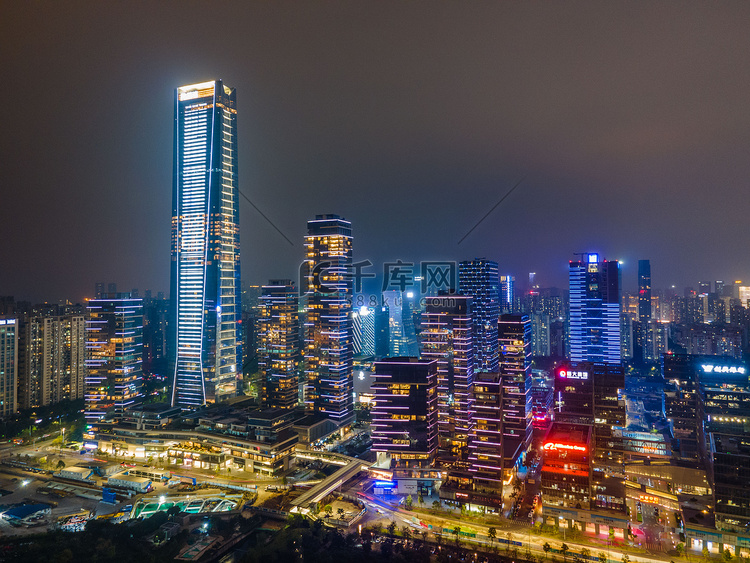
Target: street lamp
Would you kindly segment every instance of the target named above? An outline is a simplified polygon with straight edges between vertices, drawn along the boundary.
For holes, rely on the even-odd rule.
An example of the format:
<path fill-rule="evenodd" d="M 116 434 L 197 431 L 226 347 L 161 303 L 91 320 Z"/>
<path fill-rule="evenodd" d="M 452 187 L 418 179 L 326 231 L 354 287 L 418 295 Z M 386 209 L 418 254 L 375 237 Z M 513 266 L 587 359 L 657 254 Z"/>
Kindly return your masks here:
<path fill-rule="evenodd" d="M 62 431 L 62 436 L 61 449 L 61 453 L 64 446 L 65 440 L 65 429 L 63 426 Z"/>

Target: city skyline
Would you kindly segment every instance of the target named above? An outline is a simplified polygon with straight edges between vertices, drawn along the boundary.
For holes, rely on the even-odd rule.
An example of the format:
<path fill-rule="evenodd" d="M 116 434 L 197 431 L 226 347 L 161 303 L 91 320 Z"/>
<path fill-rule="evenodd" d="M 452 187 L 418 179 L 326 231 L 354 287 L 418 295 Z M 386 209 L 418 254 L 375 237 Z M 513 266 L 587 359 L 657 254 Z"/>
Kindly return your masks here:
<path fill-rule="evenodd" d="M 7 164 L 0 173 L 6 196 L 0 214 L 0 237 L 5 243 L 1 293 L 32 301 L 82 300 L 97 279 L 114 279 L 124 288 L 167 289 L 171 95 L 174 85 L 224 78 L 244 93 L 239 164 L 243 192 L 283 234 L 276 231 L 245 199 L 240 203 L 243 238 L 257 242 L 242 254 L 248 283 L 293 277 L 303 258 L 304 220 L 318 213 L 336 213 L 358 224 L 358 255 L 379 263 L 395 259 L 466 260 L 485 256 L 522 281 L 533 270 L 541 286 L 565 286 L 565 262 L 574 252 L 594 250 L 611 260 L 623 260 L 624 288 L 635 288 L 637 259 L 652 260 L 654 287 L 695 286 L 700 279 L 750 280 L 750 254 L 737 227 L 748 213 L 740 197 L 749 177 L 745 75 L 736 70 L 748 67 L 747 6 L 617 6 L 582 3 L 579 11 L 560 6 L 509 5 L 426 8 L 422 5 L 308 7 L 298 11 L 254 4 L 229 10 L 232 22 L 206 5 L 187 12 L 170 3 L 149 10 L 149 26 L 138 25 L 127 7 L 9 5 L 2 36 L 2 64 L 24 89 L 23 104 L 35 111 L 18 111 L 12 88 L 4 90 L 2 149 Z M 206 31 L 220 26 L 230 45 L 213 43 Z M 117 255 L 105 251 L 111 237 L 125 242 Z M 519 188 L 474 228 L 520 178 Z M 39 227 L 31 233 L 20 220 L 32 215 Z M 199 39 L 187 45 L 181 38 L 192 30 Z"/>

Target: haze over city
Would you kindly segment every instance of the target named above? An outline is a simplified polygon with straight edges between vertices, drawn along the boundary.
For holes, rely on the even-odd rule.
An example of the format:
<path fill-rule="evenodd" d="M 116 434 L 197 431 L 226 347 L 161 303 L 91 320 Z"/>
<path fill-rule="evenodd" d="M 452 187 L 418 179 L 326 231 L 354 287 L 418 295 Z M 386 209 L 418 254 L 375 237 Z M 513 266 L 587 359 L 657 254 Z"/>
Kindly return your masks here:
<path fill-rule="evenodd" d="M 242 271 L 244 283 L 261 284 L 271 278 L 296 277 L 307 220 L 319 213 L 336 213 L 352 221 L 355 259 L 417 261 L 485 256 L 521 280 L 533 270 L 540 285 L 566 287 L 567 264 L 574 252 L 595 251 L 623 262 L 623 287 L 635 287 L 637 258 L 651 259 L 654 287 L 694 286 L 702 279 L 750 280 L 750 249 L 745 242 L 750 141 L 748 4 L 736 2 L 719 4 L 511 3 L 464 4 L 392 3 L 235 3 L 163 2 L 134 8 L 132 4 L 6 2 L 3 7 L 0 59 L 8 83 L 2 91 L 0 238 L 3 242 L 0 292 L 20 299 L 53 301 L 91 296 L 95 281 L 116 280 L 121 287 L 168 291 L 171 202 L 174 87 L 219 78 L 237 89 L 240 190 L 291 240 L 293 247 L 244 199 L 241 205 Z M 522 178 L 521 185 L 460 244 L 461 238 Z"/>

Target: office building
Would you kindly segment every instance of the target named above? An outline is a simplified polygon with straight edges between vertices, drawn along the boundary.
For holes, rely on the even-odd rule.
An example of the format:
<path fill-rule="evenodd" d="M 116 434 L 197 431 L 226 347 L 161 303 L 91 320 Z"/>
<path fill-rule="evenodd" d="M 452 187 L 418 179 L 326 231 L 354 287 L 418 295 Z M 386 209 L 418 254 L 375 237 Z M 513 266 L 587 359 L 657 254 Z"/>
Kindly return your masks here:
<path fill-rule="evenodd" d="M 390 358 L 375 362 L 372 387 L 374 394 L 374 405 L 371 412 L 372 417 L 371 430 L 373 443 L 372 450 L 378 453 L 379 460 L 384 457 L 390 458 L 392 467 L 429 467 L 435 458 L 438 442 L 437 431 L 437 361 L 405 358 Z"/>
<path fill-rule="evenodd" d="M 298 300 L 298 291 L 293 281 L 286 280 L 272 280 L 262 287 L 260 314 L 258 321 L 258 366 L 263 387 L 263 403 L 271 408 L 291 409 L 297 405 L 299 380 L 298 367 L 301 357 L 299 333 Z"/>
<path fill-rule="evenodd" d="M 531 443 L 533 428 L 532 422 L 531 375 L 531 322 L 528 315 L 513 315 L 505 314 L 500 316 L 498 326 L 499 348 L 499 368 L 501 376 L 502 394 L 502 418 L 504 467 L 508 472 L 522 462 Z"/>
<path fill-rule="evenodd" d="M 514 311 L 515 289 L 515 277 L 511 275 L 502 275 L 500 278 L 500 309 L 502 313 L 510 313 Z M 530 274 L 530 283 L 533 288 L 532 274 Z"/>
<path fill-rule="evenodd" d="M 4 418 L 12 415 L 18 410 L 17 397 L 18 374 L 17 370 L 18 362 L 18 322 L 16 318 L 2 317 L 0 321 L 0 418 Z"/>
<path fill-rule="evenodd" d="M 584 362 L 619 364 L 621 360 L 620 319 L 620 276 L 619 263 L 615 261 L 600 260 L 598 253 L 583 254 L 581 261 L 571 261 L 569 267 L 569 312 L 570 358 L 573 363 Z"/>
<path fill-rule="evenodd" d="M 388 290 L 383 292 L 383 302 L 387 307 L 389 315 L 389 350 L 388 355 L 392 357 L 410 357 L 418 355 L 418 344 L 414 322 L 414 293 L 397 290 Z"/>
<path fill-rule="evenodd" d="M 651 269 L 649 260 L 638 260 L 638 319 L 640 323 L 645 324 L 651 319 Z"/>
<path fill-rule="evenodd" d="M 498 372 L 498 354 L 497 323 L 499 312 L 498 266 L 496 262 L 479 258 L 474 260 L 460 262 L 458 270 L 459 280 L 459 290 L 462 295 L 472 296 L 472 318 L 474 333 L 474 372 Z"/>
<path fill-rule="evenodd" d="M 307 409 L 324 414 L 338 425 L 346 424 L 353 419 L 353 376 L 351 330 L 351 302 L 353 297 L 350 272 L 352 261 L 352 234 L 351 223 L 336 215 L 317 215 L 316 219 L 308 222 L 308 233 L 305 238 L 306 258 L 304 269 L 305 348 L 304 355 L 306 363 L 304 389 L 304 402 Z"/>
<path fill-rule="evenodd" d="M 436 360 L 438 373 L 438 430 L 440 445 L 451 450 L 453 456 L 465 458 L 467 452 L 462 449 L 466 447 L 472 424 L 471 420 L 473 383 L 473 331 L 471 313 L 471 297 L 456 295 L 444 295 L 427 298 L 425 312 L 422 318 L 421 347 L 421 357 L 427 360 Z"/>
<path fill-rule="evenodd" d="M 502 491 L 504 461 L 503 456 L 503 440 L 502 399 L 503 395 L 502 382 L 502 376 L 498 373 L 481 372 L 474 375 L 474 387 L 472 413 L 473 427 L 469 442 L 469 471 L 473 477 L 474 487 L 489 488 Z"/>
<path fill-rule="evenodd" d="M 172 383 L 172 404 L 191 409 L 209 403 L 225 401 L 237 395 L 238 380 L 242 370 L 240 257 L 238 172 L 237 165 L 236 91 L 218 80 L 176 88 L 175 96 L 171 290 L 175 336 L 175 362 Z"/>
<path fill-rule="evenodd" d="M 91 424 L 99 420 L 109 412 L 122 413 L 125 409 L 139 405 L 142 401 L 142 351 L 143 323 L 142 300 L 130 297 L 129 293 L 100 294 L 101 298 L 89 300 L 87 304 L 86 329 L 87 368 L 85 400 L 85 415 L 87 423 Z"/>
<path fill-rule="evenodd" d="M 354 355 L 371 356 L 375 355 L 375 307 L 362 306 L 358 309 L 352 311 L 352 335 L 353 351 Z"/>
<path fill-rule="evenodd" d="M 592 469 L 591 465 L 592 431 L 590 425 L 569 424 L 555 422 L 546 436 L 542 448 L 544 460 L 541 472 L 541 491 L 544 505 L 583 509 L 591 509 L 591 492 L 590 485 Z"/>

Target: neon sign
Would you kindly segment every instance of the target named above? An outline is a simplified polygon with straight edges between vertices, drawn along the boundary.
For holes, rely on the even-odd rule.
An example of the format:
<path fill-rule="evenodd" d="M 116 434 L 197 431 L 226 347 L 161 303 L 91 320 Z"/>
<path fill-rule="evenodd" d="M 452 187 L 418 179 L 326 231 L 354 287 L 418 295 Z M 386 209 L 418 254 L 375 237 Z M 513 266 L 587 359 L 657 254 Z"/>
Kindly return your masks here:
<path fill-rule="evenodd" d="M 580 451 L 585 452 L 587 447 L 573 444 L 568 444 L 556 442 L 548 442 L 544 444 L 543 449 L 547 451 L 562 450 L 567 450 Z"/>
<path fill-rule="evenodd" d="M 732 373 L 745 374 L 746 370 L 746 367 L 728 366 L 721 366 L 709 364 L 702 364 L 701 367 L 705 373 Z"/>
<path fill-rule="evenodd" d="M 374 486 L 380 488 L 380 487 L 385 488 L 393 488 L 396 484 L 392 481 L 375 481 Z"/>
<path fill-rule="evenodd" d="M 588 372 L 584 371 L 560 370 L 558 375 L 562 378 L 569 379 L 588 380 Z"/>

